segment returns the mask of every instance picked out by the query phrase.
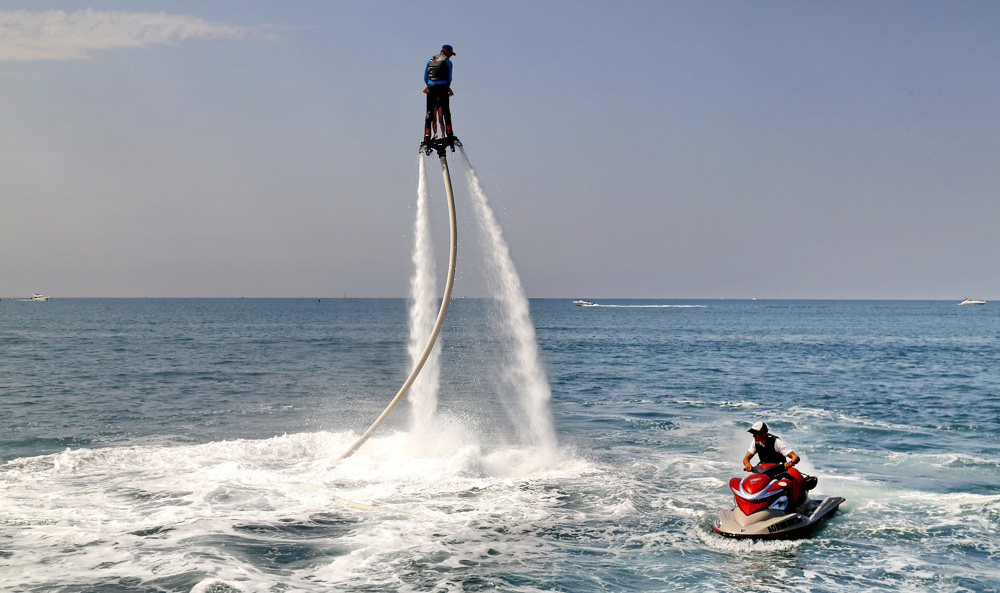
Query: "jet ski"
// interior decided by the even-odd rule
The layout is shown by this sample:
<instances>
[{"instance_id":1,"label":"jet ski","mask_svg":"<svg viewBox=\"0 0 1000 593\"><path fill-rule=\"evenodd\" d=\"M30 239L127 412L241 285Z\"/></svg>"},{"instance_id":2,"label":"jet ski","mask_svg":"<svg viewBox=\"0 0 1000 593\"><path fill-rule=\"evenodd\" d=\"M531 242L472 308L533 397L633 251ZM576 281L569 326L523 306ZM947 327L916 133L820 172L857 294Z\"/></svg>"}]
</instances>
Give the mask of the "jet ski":
<instances>
[{"instance_id":1,"label":"jet ski","mask_svg":"<svg viewBox=\"0 0 1000 593\"><path fill-rule=\"evenodd\" d=\"M714 531L726 537L745 539L791 539L807 535L824 520L832 516L846 499L839 497L810 497L809 493L817 484L817 478L803 475L793 468L787 470L781 464L764 464L754 467L751 474L743 478L734 477L728 482L737 504L730 510L722 510L712 524Z\"/></svg>"}]
</instances>

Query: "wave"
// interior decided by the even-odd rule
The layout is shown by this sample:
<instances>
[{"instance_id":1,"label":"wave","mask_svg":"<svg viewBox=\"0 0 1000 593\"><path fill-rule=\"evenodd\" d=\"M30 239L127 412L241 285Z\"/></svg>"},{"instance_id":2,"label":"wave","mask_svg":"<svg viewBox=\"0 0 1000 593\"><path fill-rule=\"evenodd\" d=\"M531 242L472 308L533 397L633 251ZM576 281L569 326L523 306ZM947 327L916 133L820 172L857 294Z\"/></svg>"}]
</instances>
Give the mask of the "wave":
<instances>
[{"instance_id":1,"label":"wave","mask_svg":"<svg viewBox=\"0 0 1000 593\"><path fill-rule=\"evenodd\" d=\"M608 304L594 304L585 306L588 308L592 307L611 308L707 308L707 305L630 305Z\"/></svg>"},{"instance_id":2,"label":"wave","mask_svg":"<svg viewBox=\"0 0 1000 593\"><path fill-rule=\"evenodd\" d=\"M468 439L461 426L453 426L436 446L415 442L411 434L401 432L371 440L358 454L336 465L331 460L356 437L350 433L303 433L262 440L238 440L174 447L139 446L68 450L52 455L15 459L0 467L0 537L16 529L16 541L10 547L8 587L50 591L71 590L85 584L136 578L148 584L164 573L180 575L186 591L220 582L245 590L265 590L288 581L304 591L325 589L316 583L345 582L390 585L388 574L357 559L393 564L393 555L414 562L431 562L441 532L468 542L450 548L449 556L477 557L480 546L497 547L510 562L524 551L520 539L504 536L492 544L482 527L531 532L536 521L557 521L550 508L559 506L559 497L543 484L577 479L595 470L592 464L565 451L555 456L540 456L533 450L510 448L486 450ZM41 564L51 567L43 574L30 568Z\"/></svg>"}]
</instances>

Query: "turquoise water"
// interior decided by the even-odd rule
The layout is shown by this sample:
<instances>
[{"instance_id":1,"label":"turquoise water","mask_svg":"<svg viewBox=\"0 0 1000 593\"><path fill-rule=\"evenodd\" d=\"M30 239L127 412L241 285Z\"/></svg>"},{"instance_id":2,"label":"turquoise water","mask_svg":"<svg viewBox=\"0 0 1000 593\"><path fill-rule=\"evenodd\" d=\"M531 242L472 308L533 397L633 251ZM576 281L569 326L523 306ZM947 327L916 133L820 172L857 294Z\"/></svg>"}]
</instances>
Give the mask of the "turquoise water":
<instances>
[{"instance_id":1,"label":"turquoise water","mask_svg":"<svg viewBox=\"0 0 1000 593\"><path fill-rule=\"evenodd\" d=\"M455 299L442 334L439 429L430 441L412 438L406 405L353 458L332 463L393 397L407 374L406 300L316 299L79 299L27 303L0 300L0 579L6 592L301 591L997 591L1000 583L1000 306L959 307L955 302L776 301L599 301L600 307L575 307L567 300L531 300L532 314L551 389L560 452L547 457L516 441L518 418L508 416L497 362L506 346L491 338L489 301ZM810 539L776 543L737 542L720 538L708 526L713 513L732 504L725 483L740 472L749 423L763 419L801 455L804 472L819 476L818 493L847 497L841 511Z\"/></svg>"}]
</instances>

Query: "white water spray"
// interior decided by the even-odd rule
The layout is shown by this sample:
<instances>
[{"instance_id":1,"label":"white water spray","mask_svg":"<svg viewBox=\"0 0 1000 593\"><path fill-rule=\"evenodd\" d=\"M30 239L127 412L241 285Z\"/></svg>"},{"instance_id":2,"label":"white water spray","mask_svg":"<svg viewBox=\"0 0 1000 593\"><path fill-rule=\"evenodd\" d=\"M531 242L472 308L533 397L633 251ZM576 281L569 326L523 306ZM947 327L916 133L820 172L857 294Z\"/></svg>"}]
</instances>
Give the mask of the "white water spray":
<instances>
[{"instance_id":1,"label":"white water spray","mask_svg":"<svg viewBox=\"0 0 1000 593\"><path fill-rule=\"evenodd\" d=\"M410 284L408 353L413 364L417 363L433 330L437 310L436 265L433 250L426 169L422 154L419 158L419 171L413 257L414 270ZM437 398L440 380L440 342L436 342L419 375L414 382L410 391L412 407L412 433L419 441L432 434L432 425L437 405Z\"/></svg>"},{"instance_id":2,"label":"white water spray","mask_svg":"<svg viewBox=\"0 0 1000 593\"><path fill-rule=\"evenodd\" d=\"M529 304L499 224L463 147L461 151L465 164L468 185L485 245L487 277L491 293L496 297L500 306L500 317L495 328L509 346L511 359L505 367L504 378L507 384L509 405L519 418L514 418L522 440L546 453L554 453L557 443L550 407L551 391L540 355L533 323L530 316Z\"/></svg>"},{"instance_id":3,"label":"white water spray","mask_svg":"<svg viewBox=\"0 0 1000 593\"><path fill-rule=\"evenodd\" d=\"M556 453L556 438L550 407L551 393L542 363L526 297L499 226L464 148L462 154L467 167L467 179L485 246L487 278L492 294L497 295L499 319L494 319L494 328L506 348L500 364L506 389L499 394L511 415L519 444L531 447L548 459ZM356 452L380 426L420 378L423 394L414 396L414 425L412 435L422 441L432 434L440 379L440 350L436 342L445 318L452 293L457 257L457 220L451 181L443 146L438 146L448 200L451 241L447 281L436 320L430 325L425 311L433 309L434 266L430 238L426 176L426 171L421 158L414 256L415 270L411 285L410 329L409 352L414 359L413 368L403 385L382 413L355 443L335 461L341 461ZM429 376L421 379L420 372L433 355L433 363L427 367ZM424 335L428 341L422 351L418 348Z\"/></svg>"}]
</instances>

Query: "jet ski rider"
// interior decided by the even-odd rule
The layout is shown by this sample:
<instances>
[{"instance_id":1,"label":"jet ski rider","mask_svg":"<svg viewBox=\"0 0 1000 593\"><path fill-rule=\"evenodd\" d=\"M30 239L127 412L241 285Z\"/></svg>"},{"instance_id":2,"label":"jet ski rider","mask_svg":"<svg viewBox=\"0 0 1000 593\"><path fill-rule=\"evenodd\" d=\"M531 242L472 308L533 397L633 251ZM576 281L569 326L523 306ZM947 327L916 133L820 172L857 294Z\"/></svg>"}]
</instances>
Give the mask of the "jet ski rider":
<instances>
[{"instance_id":1,"label":"jet ski rider","mask_svg":"<svg viewBox=\"0 0 1000 593\"><path fill-rule=\"evenodd\" d=\"M795 485L793 496L793 500L797 500L802 492L802 486L804 478L800 472L792 467L800 461L799 456L777 435L769 434L767 424L759 420L747 431L753 435L753 442L743 460L744 470L748 472L754 471L750 460L756 453L759 464L779 464L783 465L788 474L792 478Z\"/></svg>"},{"instance_id":2,"label":"jet ski rider","mask_svg":"<svg viewBox=\"0 0 1000 593\"><path fill-rule=\"evenodd\" d=\"M790 469L799 462L800 458L781 438L768 432L768 427L765 422L758 421L747 431L753 435L753 442L743 460L744 470L750 473L753 469L750 460L754 455L758 455L758 461L762 464L783 464L786 469Z\"/></svg>"}]
</instances>

